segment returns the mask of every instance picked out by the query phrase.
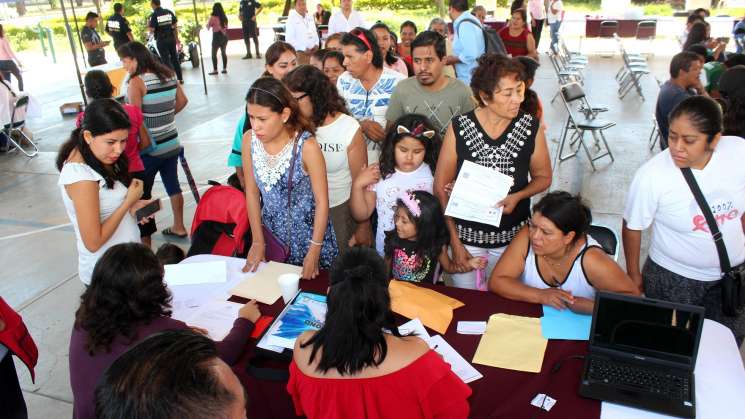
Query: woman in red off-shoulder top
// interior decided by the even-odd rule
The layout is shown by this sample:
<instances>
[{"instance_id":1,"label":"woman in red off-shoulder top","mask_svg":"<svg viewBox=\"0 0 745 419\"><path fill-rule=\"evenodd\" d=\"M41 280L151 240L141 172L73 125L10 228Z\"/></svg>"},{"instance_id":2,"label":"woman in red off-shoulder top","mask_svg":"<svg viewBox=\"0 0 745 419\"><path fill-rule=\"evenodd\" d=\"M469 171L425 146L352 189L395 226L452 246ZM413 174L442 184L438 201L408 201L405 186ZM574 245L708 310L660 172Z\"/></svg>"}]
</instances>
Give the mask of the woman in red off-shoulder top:
<instances>
[{"instance_id":1,"label":"woman in red off-shoulder top","mask_svg":"<svg viewBox=\"0 0 745 419\"><path fill-rule=\"evenodd\" d=\"M383 260L372 249L357 247L340 256L331 271L328 298L328 310L324 326L318 332L306 332L297 339L287 388L293 400L297 415L306 415L309 419L374 418L396 419L437 418L459 419L467 417L469 412L468 399L472 390L458 378L438 354L430 349L424 341L414 336L402 336L398 334L390 304L387 276ZM383 329L392 330L392 334L384 333Z\"/></svg>"}]
</instances>

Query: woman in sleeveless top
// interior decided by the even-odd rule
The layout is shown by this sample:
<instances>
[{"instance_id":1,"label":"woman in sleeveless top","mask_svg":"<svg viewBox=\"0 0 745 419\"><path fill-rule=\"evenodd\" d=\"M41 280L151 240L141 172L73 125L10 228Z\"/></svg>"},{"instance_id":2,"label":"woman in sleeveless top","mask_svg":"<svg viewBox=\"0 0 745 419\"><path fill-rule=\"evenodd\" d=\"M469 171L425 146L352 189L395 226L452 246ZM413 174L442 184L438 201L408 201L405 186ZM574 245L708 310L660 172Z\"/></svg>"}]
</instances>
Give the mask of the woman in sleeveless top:
<instances>
[{"instance_id":1,"label":"woman in sleeveless top","mask_svg":"<svg viewBox=\"0 0 745 419\"><path fill-rule=\"evenodd\" d=\"M329 206L326 170L321 149L313 135L313 127L300 111L297 101L280 81L269 77L262 77L251 86L246 98L252 129L244 135L242 155L247 206L252 236L252 244L248 253L244 271L255 271L266 256L265 248L266 238L262 229L262 224L270 230L274 236L290 248L287 263L303 266L302 277L308 279L316 277L320 268L328 269L338 253L335 235L329 221Z\"/></svg>"},{"instance_id":2,"label":"woman in sleeveless top","mask_svg":"<svg viewBox=\"0 0 745 419\"><path fill-rule=\"evenodd\" d=\"M489 280L489 289L505 298L550 306L559 309L568 308L575 312L592 313L594 304L595 291L600 290L639 296L639 291L632 281L587 232L592 220L590 209L577 198L564 191L554 191L546 195L534 206L530 224L522 229L508 247L497 264Z\"/></svg>"},{"instance_id":3,"label":"woman in sleeveless top","mask_svg":"<svg viewBox=\"0 0 745 419\"><path fill-rule=\"evenodd\" d=\"M182 151L176 127L175 115L187 105L188 101L182 88L171 69L155 61L149 50L140 42L130 42L117 49L123 65L130 75L130 79L127 92L127 99L129 103L141 109L144 119L144 124L151 136L151 146L140 153L145 169L143 176L144 186L143 199L150 199L155 176L159 173L171 202L173 214L173 225L161 231L165 235L171 235L183 238L188 235L184 224L183 213L184 200L180 186L177 170L179 155ZM143 243L150 245L150 237L156 230L154 221L148 227L141 229Z\"/></svg>"},{"instance_id":4,"label":"woman in sleeveless top","mask_svg":"<svg viewBox=\"0 0 745 419\"><path fill-rule=\"evenodd\" d=\"M535 39L528 29L526 12L524 7L513 11L508 25L499 30L499 34L505 46L506 50L512 57L525 56L529 56L537 60L538 56L536 49Z\"/></svg>"},{"instance_id":5,"label":"woman in sleeveless top","mask_svg":"<svg viewBox=\"0 0 745 419\"><path fill-rule=\"evenodd\" d=\"M321 147L326 165L329 197L330 217L340 252L347 251L350 240L355 236L354 243L369 242L370 230L366 223L357 224L352 217L349 204L353 182L367 162L367 151L366 144L357 120L348 114L345 102L327 76L319 69L308 65L298 67L283 78L283 82L297 100L301 113L313 122L316 128L316 139Z\"/></svg>"},{"instance_id":6,"label":"woman in sleeveless top","mask_svg":"<svg viewBox=\"0 0 745 419\"><path fill-rule=\"evenodd\" d=\"M493 54L486 54L479 59L479 65L473 73L471 87L479 103L476 110L454 118L447 131L437 165L434 181L434 191L445 208L449 197L444 187L456 179L459 171L466 160L500 172L513 178L514 182L506 198L494 205L503 207L503 213L499 227L450 217L446 218L450 234L453 260L459 273L453 275L454 286L475 289L477 274L467 262L474 257L488 257L487 273L493 268L504 249L530 217L530 198L548 188L551 182L551 166L544 133L538 119L519 110L525 88L523 67L517 60Z\"/></svg>"}]
</instances>

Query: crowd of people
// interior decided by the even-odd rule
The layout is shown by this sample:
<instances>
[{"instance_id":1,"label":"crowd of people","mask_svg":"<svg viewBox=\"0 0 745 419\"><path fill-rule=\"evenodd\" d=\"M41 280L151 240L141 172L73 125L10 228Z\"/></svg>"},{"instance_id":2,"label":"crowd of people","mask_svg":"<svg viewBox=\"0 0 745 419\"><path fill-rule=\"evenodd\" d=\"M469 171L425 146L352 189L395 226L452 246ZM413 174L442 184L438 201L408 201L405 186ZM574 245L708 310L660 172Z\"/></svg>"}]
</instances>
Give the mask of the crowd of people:
<instances>
[{"instance_id":1,"label":"crowd of people","mask_svg":"<svg viewBox=\"0 0 745 419\"><path fill-rule=\"evenodd\" d=\"M228 159L244 196L251 240L247 245L244 271L256 271L264 260L277 260L300 266L302 278L316 278L321 270L329 270L328 312L322 329L298 337L287 387L298 414L320 418L331 410L353 417L467 417L470 390L422 340L397 333L388 293L388 279L426 282L496 293L505 298L591 314L597 291L639 295L705 306L706 316L730 327L739 345L745 337L745 312L724 313L721 297L721 268L714 239L684 175L691 172L713 212L732 267L745 263L745 170L737 161L745 152L745 67L733 61L718 79L718 102L707 95L697 77L707 57L690 50L676 55L670 64L671 80L663 86L657 112L666 147L638 169L630 188L623 217L625 272L588 232L594 218L585 200L562 190L547 192L553 179L539 96L529 89L535 74L537 28L560 13L561 1L551 1L548 10L537 10L535 2L514 1L509 24L500 32L510 56L486 52L480 20L469 11L467 0L449 0L449 11L453 24L452 54L443 21L435 19L427 30L417 33L416 25L401 24L400 45L386 25L377 23L367 30L349 0L333 16L321 10L310 16L304 0L295 0L292 24L299 27L326 20L333 30L319 55L310 31L288 29L288 42L275 42L265 51L265 73L248 88ZM175 167L182 152L174 116L188 104L177 71L158 62L144 45L132 41L120 44L117 51L131 77L124 106L111 98L112 88L102 72L89 71L84 84L91 101L57 157L61 195L77 236L80 278L85 284L70 343L70 365L76 418L147 416L151 409L166 409L181 417L198 417L207 407L228 417L245 417L245 397L231 369L261 313L254 301L244 305L229 335L217 344L188 330L187 324L170 318L170 294L163 280L163 263L177 262L184 256L171 248L154 255L149 241L156 228L151 217L133 215L150 202L154 175L160 173L174 211L174 223L162 233L184 237L183 200ZM446 216L444 210L465 161L511 177L514 182L505 198L493 204L504 212L499 226ZM642 231L652 230L649 257L641 263ZM227 26L219 10L210 22L216 34ZM269 243L284 243L283 255L271 254ZM254 1L243 1L255 14L262 7ZM694 88L697 94L663 93ZM170 390L175 397L148 397ZM183 380L185 371L193 371L193 380ZM456 77L447 75L453 63Z\"/></svg>"}]
</instances>

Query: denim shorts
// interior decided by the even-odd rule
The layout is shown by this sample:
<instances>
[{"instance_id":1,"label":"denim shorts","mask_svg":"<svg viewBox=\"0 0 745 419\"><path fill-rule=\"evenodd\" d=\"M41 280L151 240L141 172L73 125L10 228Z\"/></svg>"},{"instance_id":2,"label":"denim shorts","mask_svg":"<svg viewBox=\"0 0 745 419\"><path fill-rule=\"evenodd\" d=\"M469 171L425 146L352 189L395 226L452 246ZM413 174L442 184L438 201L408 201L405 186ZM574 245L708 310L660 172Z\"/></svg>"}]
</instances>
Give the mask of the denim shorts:
<instances>
[{"instance_id":1,"label":"denim shorts","mask_svg":"<svg viewBox=\"0 0 745 419\"><path fill-rule=\"evenodd\" d=\"M175 155L167 158L162 158L145 155L141 155L142 160L145 167L143 176L144 188L151 191L155 179L155 175L159 173L167 193L170 196L176 195L182 192L179 181L177 168L179 156Z\"/></svg>"}]
</instances>

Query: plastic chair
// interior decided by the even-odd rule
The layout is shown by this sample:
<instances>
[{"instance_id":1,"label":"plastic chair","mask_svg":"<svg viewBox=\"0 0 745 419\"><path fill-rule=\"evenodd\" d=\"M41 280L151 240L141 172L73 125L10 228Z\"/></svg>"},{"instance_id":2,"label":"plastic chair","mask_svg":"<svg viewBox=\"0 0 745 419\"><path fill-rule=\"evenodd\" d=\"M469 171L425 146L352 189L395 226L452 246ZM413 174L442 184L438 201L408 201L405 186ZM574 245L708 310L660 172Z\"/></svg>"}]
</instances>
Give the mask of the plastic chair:
<instances>
[{"instance_id":1,"label":"plastic chair","mask_svg":"<svg viewBox=\"0 0 745 419\"><path fill-rule=\"evenodd\" d=\"M4 126L3 131L10 143L22 153L28 157L33 157L37 155L39 150L36 144L22 131L25 126L25 119L17 122L16 115L22 109L25 116L25 111L28 106L29 100L29 96L20 96L15 102L11 112L11 119L10 123ZM24 140L28 145L27 149L22 147ZM12 136L17 135L17 140Z\"/></svg>"},{"instance_id":2,"label":"plastic chair","mask_svg":"<svg viewBox=\"0 0 745 419\"><path fill-rule=\"evenodd\" d=\"M616 232L609 227L597 224L592 224L588 230L588 234L599 243L607 254L613 257L616 262L618 260L619 250L619 238Z\"/></svg>"}]
</instances>

